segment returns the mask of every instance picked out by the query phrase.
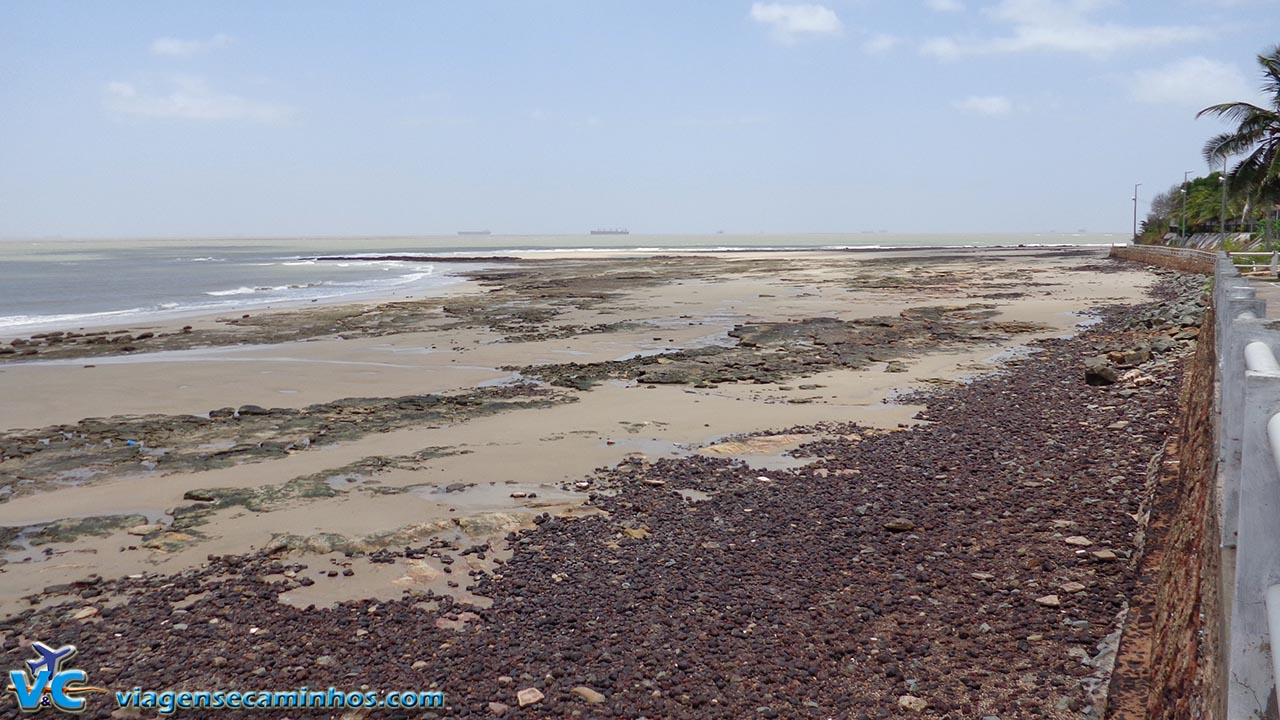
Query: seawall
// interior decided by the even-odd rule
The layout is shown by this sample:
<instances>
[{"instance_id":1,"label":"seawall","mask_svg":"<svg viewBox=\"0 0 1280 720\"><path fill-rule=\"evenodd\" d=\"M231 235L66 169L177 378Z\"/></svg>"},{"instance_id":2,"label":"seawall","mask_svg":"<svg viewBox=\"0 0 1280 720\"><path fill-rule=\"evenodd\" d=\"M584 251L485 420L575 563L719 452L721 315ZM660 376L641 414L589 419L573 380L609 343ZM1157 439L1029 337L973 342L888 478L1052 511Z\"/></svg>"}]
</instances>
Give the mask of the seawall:
<instances>
[{"instance_id":1,"label":"seawall","mask_svg":"<svg viewBox=\"0 0 1280 720\"><path fill-rule=\"evenodd\" d=\"M1141 262L1184 272L1207 274L1213 274L1215 267L1215 253L1188 248L1176 248L1160 246L1140 246L1113 246L1110 251L1110 257Z\"/></svg>"},{"instance_id":2,"label":"seawall","mask_svg":"<svg viewBox=\"0 0 1280 720\"><path fill-rule=\"evenodd\" d=\"M1224 699L1218 661L1222 646L1218 517L1216 509L1215 474L1216 457L1214 424L1208 421L1215 412L1216 349L1214 342L1199 342L1193 356L1186 361L1180 398L1181 417L1177 434L1153 462L1149 478L1151 493L1140 570L1112 677L1107 718L1130 720L1151 719L1220 718ZM1210 306L1201 327L1201 338L1214 338L1214 311ZM1167 258L1151 263L1169 267Z\"/></svg>"},{"instance_id":3,"label":"seawall","mask_svg":"<svg viewBox=\"0 0 1280 720\"><path fill-rule=\"evenodd\" d=\"M1280 285L1244 277L1228 255L1185 248L1139 246L1114 248L1111 256L1182 271L1212 274L1215 283L1194 354L1185 361L1177 432L1153 462L1139 568L1111 682L1106 718L1205 718L1209 720L1275 720L1280 717L1277 688L1280 666L1275 660L1280 649L1280 360L1280 324L1274 311L1269 318L1266 305L1280 306Z\"/></svg>"}]
</instances>

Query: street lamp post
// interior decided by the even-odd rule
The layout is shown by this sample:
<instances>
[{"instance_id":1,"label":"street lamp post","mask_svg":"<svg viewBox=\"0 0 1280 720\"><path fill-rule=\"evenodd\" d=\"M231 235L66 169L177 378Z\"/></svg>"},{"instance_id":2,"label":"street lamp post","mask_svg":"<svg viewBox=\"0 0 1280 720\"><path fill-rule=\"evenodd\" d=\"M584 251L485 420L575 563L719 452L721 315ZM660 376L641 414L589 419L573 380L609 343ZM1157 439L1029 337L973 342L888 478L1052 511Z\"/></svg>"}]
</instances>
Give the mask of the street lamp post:
<instances>
[{"instance_id":1,"label":"street lamp post","mask_svg":"<svg viewBox=\"0 0 1280 720\"><path fill-rule=\"evenodd\" d=\"M1188 179L1190 171L1184 171L1184 182L1182 188L1182 221L1181 234L1184 239L1186 236L1187 206L1189 197L1188 186Z\"/></svg>"},{"instance_id":2,"label":"street lamp post","mask_svg":"<svg viewBox=\"0 0 1280 720\"><path fill-rule=\"evenodd\" d=\"M1138 238L1137 211L1138 189L1143 183L1136 183L1134 187L1134 191L1132 199L1133 203L1133 236L1135 243Z\"/></svg>"},{"instance_id":3,"label":"street lamp post","mask_svg":"<svg viewBox=\"0 0 1280 720\"><path fill-rule=\"evenodd\" d=\"M1225 225L1227 209L1227 158L1223 157L1223 171L1219 178L1222 189L1220 220L1220 233L1222 237L1222 242L1225 242L1226 238Z\"/></svg>"}]
</instances>

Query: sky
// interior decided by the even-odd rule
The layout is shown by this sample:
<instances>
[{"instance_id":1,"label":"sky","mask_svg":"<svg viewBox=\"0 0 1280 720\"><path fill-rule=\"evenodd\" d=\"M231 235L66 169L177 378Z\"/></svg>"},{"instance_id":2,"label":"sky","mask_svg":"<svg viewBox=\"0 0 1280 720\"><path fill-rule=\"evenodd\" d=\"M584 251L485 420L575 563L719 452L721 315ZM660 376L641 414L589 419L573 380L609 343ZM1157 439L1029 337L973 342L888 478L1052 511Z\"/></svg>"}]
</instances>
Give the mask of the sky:
<instances>
[{"instance_id":1,"label":"sky","mask_svg":"<svg viewBox=\"0 0 1280 720\"><path fill-rule=\"evenodd\" d=\"M1225 125L1193 116L1205 104L1257 98L1257 56L1280 42L1280 0L830 0L808 3L725 0L475 0L444 2L73 2L16 0L0 4L0 237L221 237L451 234L459 230L555 234L623 226L636 233L979 232L1129 232L1135 182L1142 215L1152 193L1207 171L1199 149Z\"/></svg>"}]
</instances>

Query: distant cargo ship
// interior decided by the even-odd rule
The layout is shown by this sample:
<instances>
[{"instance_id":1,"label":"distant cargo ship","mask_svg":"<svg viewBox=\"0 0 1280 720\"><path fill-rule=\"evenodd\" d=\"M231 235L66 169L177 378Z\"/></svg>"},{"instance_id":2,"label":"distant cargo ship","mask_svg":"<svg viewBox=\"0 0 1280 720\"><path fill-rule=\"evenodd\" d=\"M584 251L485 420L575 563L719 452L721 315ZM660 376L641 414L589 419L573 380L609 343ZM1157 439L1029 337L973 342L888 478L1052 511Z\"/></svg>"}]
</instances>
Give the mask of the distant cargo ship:
<instances>
[{"instance_id":1,"label":"distant cargo ship","mask_svg":"<svg viewBox=\"0 0 1280 720\"><path fill-rule=\"evenodd\" d=\"M465 230L463 231L458 231L458 236L486 236L491 235L491 231L487 230Z\"/></svg>"},{"instance_id":2,"label":"distant cargo ship","mask_svg":"<svg viewBox=\"0 0 1280 720\"><path fill-rule=\"evenodd\" d=\"M590 231L590 235L629 235L629 230L624 228L605 228L603 229L594 229Z\"/></svg>"}]
</instances>

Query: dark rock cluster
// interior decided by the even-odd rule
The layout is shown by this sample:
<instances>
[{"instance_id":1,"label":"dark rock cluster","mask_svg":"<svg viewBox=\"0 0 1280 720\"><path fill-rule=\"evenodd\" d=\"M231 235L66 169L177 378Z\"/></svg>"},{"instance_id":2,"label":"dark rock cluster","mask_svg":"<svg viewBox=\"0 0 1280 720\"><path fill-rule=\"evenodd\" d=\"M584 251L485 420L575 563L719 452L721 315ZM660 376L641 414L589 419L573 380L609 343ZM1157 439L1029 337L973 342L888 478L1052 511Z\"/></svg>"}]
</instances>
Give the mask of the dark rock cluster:
<instances>
[{"instance_id":1,"label":"dark rock cluster","mask_svg":"<svg viewBox=\"0 0 1280 720\"><path fill-rule=\"evenodd\" d=\"M809 318L794 322L777 322L735 326L728 334L736 343L731 346L714 346L598 363L569 363L516 368L525 376L541 379L558 386L586 389L605 379L627 379L648 384L689 384L701 387L724 382L772 383L838 368L858 369L874 362L886 362L905 357L926 347L932 351L969 344L1004 340L1013 335L1045 329L1038 324L999 322L990 319L994 313L990 305L978 304L962 306L934 306L909 308L896 317L877 317L845 321L834 318Z\"/></svg>"},{"instance_id":2,"label":"dark rock cluster","mask_svg":"<svg viewBox=\"0 0 1280 720\"><path fill-rule=\"evenodd\" d=\"M0 433L0 487L9 489L0 495L0 503L17 494L39 490L69 473L102 479L117 473L136 473L140 467L158 474L204 470L281 457L289 453L415 425L453 423L510 410L545 407L575 398L527 383L513 384L482 388L459 394L428 394L386 398L347 398L300 408L264 408L252 405L211 410L207 417L192 415L148 415L82 419L79 423Z\"/></svg>"},{"instance_id":3,"label":"dark rock cluster","mask_svg":"<svg viewBox=\"0 0 1280 720\"><path fill-rule=\"evenodd\" d=\"M1132 332L1117 337L1110 345L1096 345L1105 353L1084 359L1085 379L1090 386L1110 385L1120 380L1126 370L1134 369L1148 362L1153 356L1162 355L1172 350L1185 350L1187 346L1198 341L1201 323L1207 303L1203 280L1200 276L1164 270L1155 270L1164 280L1152 290L1160 302L1145 304L1126 316L1120 327Z\"/></svg>"},{"instance_id":4,"label":"dark rock cluster","mask_svg":"<svg viewBox=\"0 0 1280 720\"><path fill-rule=\"evenodd\" d=\"M1153 289L1152 293L1158 302L1138 306L1132 313L1127 315L1122 326L1129 329L1142 329L1174 334L1188 328L1198 328L1207 302L1203 276L1160 269L1152 269L1162 280Z\"/></svg>"},{"instance_id":5,"label":"dark rock cluster","mask_svg":"<svg viewBox=\"0 0 1280 720\"><path fill-rule=\"evenodd\" d=\"M24 360L41 354L63 356L75 353L83 355L96 355L116 353L131 353L139 350L141 345L154 345L153 340L188 335L192 329L185 325L181 330L170 333L145 331L134 334L127 330L105 330L80 332L70 331L51 331L13 339L6 345L0 345L0 359L20 358Z\"/></svg>"}]
</instances>

